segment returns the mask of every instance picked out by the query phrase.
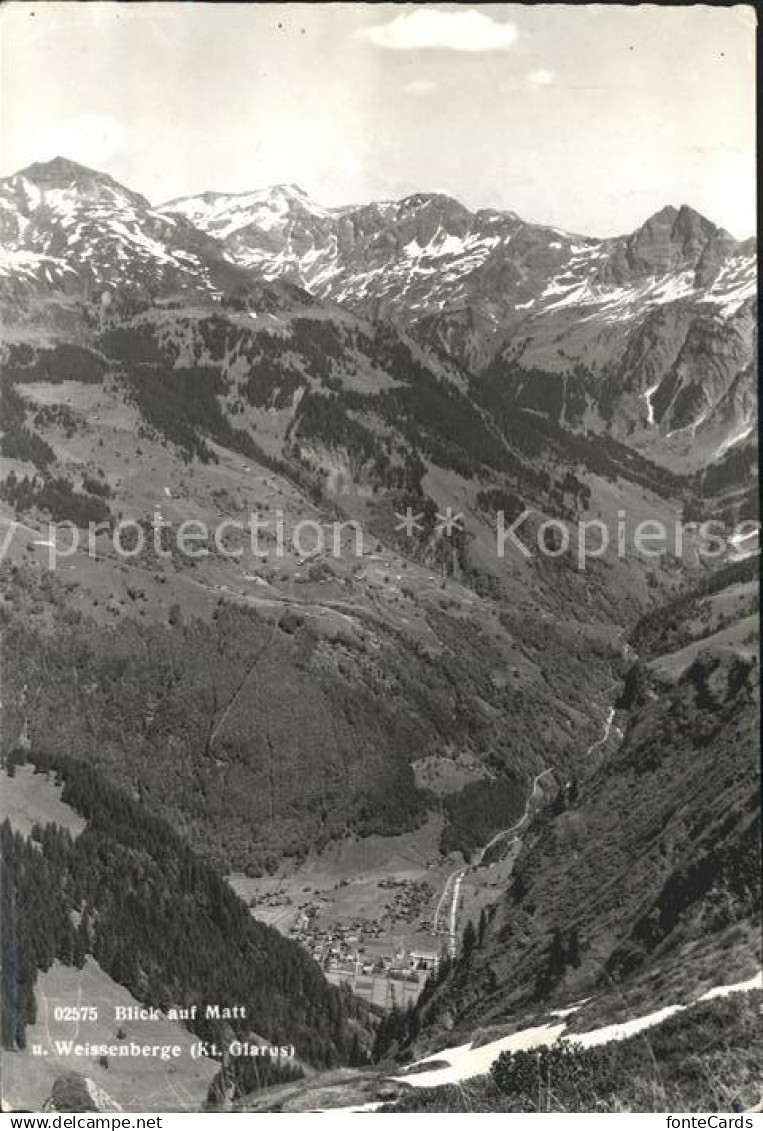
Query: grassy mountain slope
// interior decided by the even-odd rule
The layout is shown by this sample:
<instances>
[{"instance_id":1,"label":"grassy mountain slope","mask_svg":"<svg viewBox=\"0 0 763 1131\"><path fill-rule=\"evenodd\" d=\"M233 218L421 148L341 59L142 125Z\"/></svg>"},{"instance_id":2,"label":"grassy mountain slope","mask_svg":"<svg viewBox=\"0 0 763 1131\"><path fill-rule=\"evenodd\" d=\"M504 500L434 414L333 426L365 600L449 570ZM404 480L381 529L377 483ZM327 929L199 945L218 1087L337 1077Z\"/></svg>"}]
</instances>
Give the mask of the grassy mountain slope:
<instances>
[{"instance_id":1,"label":"grassy mountain slope","mask_svg":"<svg viewBox=\"0 0 763 1131\"><path fill-rule=\"evenodd\" d=\"M1 186L8 206L36 236L9 285L15 313L3 344L0 521L10 534L0 569L4 664L2 756L9 767L26 754L58 776L87 825L74 836L47 825L29 841L3 827L8 899L6 1044L19 1044L33 1015L36 972L94 955L107 975L146 1003L246 992L264 1036L300 1044L304 1065L322 1068L363 1055L371 1027L363 1008L329 987L306 955L257 923L220 877L237 869L249 880L347 851L388 839L403 859L406 837L436 828L434 873L450 879L481 857L481 846L520 819L532 781L544 772L551 805L529 823L519 861L498 860L511 885L477 929L468 928L461 956L403 1025L422 1045L590 995L574 1025L640 1010L713 981L722 960L730 977L755 965L756 776L753 761L757 672L753 558L727 575L699 559L691 532L684 552L590 556L584 571L560 532L593 519L613 533L620 513L673 526L682 516L752 517L749 482L756 455L744 433L705 471L682 451L665 467L651 415L680 434L688 421L700 461L748 422L752 327L745 280L727 319L695 297L635 318L677 238L694 273L697 255L747 257L699 225L692 216L664 215L639 241L608 246L596 280L615 304L587 321L552 294L478 375L465 366L480 333L461 311L427 328L411 310L394 325L364 304L347 307L225 260L217 241L88 171L65 164ZM497 552L499 513L509 522L527 510L524 537L533 543L552 519L551 553ZM558 257L546 230L524 236L523 264L575 258L571 237ZM201 556L180 553L172 536L189 519L206 527ZM602 742L598 714L625 677L615 725ZM267 527L259 548L233 532L254 513ZM49 522L101 529L76 549ZM701 433L702 398L723 416L723 428ZM443 920L455 881L420 912ZM245 1070L220 1084L241 1094L257 1082ZM111 536L121 519L134 525L121 554ZM618 323L622 287L637 325ZM713 289L717 261L691 287ZM411 536L400 521L408 509L417 519ZM489 877L471 905L484 908ZM34 203L45 192L52 219Z\"/></svg>"},{"instance_id":2,"label":"grassy mountain slope","mask_svg":"<svg viewBox=\"0 0 763 1131\"><path fill-rule=\"evenodd\" d=\"M202 1040L219 1042L221 1069L234 1089L247 1089L293 1071L301 1063L318 1067L347 1059L363 1033L364 1010L349 996L327 984L316 964L298 947L250 917L248 910L211 866L196 855L170 827L112 785L91 766L60 753L51 758L36 750L31 754L40 773L54 773L63 786L61 801L85 817L85 828L74 833L54 823L36 824L27 838L6 820L2 826L3 902L3 1044L11 1048L26 1048L26 1028L37 1020L35 979L56 960L80 969L91 954L104 971L146 1005L162 1008L195 1006L198 1012L187 1024ZM296 1046L298 1060L284 1065L227 1059L223 1054L232 1038ZM206 1004L244 1007L225 1023L205 1017ZM12 774L18 763L16 756L8 763Z\"/></svg>"},{"instance_id":3,"label":"grassy mountain slope","mask_svg":"<svg viewBox=\"0 0 763 1131\"><path fill-rule=\"evenodd\" d=\"M195 839L194 842L237 867L261 867L284 851L298 855L350 830L396 833L419 824L444 804L415 785L410 764L462 750L480 760L520 801L525 784L547 762L572 766L595 724L586 711L586 694L611 682L613 666L621 662L618 624L632 618L651 599L651 589L681 585L677 563L592 562L586 576L576 568L572 555L528 562L496 554L496 510L527 505L535 508L529 531L547 514L572 522L578 514L615 515L617 477L636 474L618 449L602 462L592 446L568 452L562 438L490 414L470 397L467 378L453 362L427 355L387 326L372 326L282 284L228 302L221 308L146 309L104 317L86 311L76 342L30 336L7 347L3 392L12 409L2 444L11 466L1 494L19 523L11 553L21 567L46 560L44 529L47 519L141 523L147 535L145 550L118 558L106 531L96 540L95 553L72 555L62 568L75 575L46 599L38 630L20 627L14 618L15 650L24 657L8 691L8 710L24 718L20 696L25 683L35 688L29 722L36 740L53 749L65 733L79 755L94 759ZM157 515L173 529L190 518L213 530L223 520L265 515L271 526L261 553L244 546L240 558L207 541L208 556L197 562L154 543ZM289 546L289 535L305 517L327 529L332 520L360 520L365 544L357 551L349 529L340 556ZM680 508L681 483L643 475L643 484L620 479L636 505L648 513L654 504L669 518ZM27 618L38 575L21 571L10 590ZM406 505L421 513L421 529L410 541L395 528ZM437 511L455 502L465 530L438 530ZM282 555L272 532L276 514L284 516L286 547ZM463 826L457 840L478 845L480 836Z\"/></svg>"},{"instance_id":4,"label":"grassy mountain slope","mask_svg":"<svg viewBox=\"0 0 763 1131\"><path fill-rule=\"evenodd\" d=\"M284 853L300 856L344 835L392 834L417 827L429 811L442 808L442 800L415 785L412 762L469 750L519 803L541 751L562 763L575 759L574 726L584 719L584 696L574 691L575 672L598 670L602 684L616 655L613 644L593 639L569 654L565 686L544 683L532 658L544 641L514 640L497 621L492 636L453 612L429 610L428 623L436 633L431 644L394 632L384 622L355 615L353 630L338 634L305 617L291 622L280 609L257 612L230 603L216 610L214 620L151 626L135 621L103 626L44 601L34 573L6 571L8 599L4 645L20 658L7 677L5 742L11 749L23 726L35 747L52 753L61 748L108 771L110 777L169 819L222 864L260 869ZM516 677L497 678L513 655ZM501 723L507 709L515 720L510 731ZM542 729L534 722L542 709L548 718ZM566 631L562 625L553 632L560 641Z\"/></svg>"},{"instance_id":5,"label":"grassy mountain slope","mask_svg":"<svg viewBox=\"0 0 763 1131\"><path fill-rule=\"evenodd\" d=\"M677 642L668 617L650 633L647 655L630 670L619 705L623 742L577 787L540 816L526 838L509 888L483 928L482 937L461 959L423 1014L434 1031L445 1022L465 1032L533 1010L539 1004L592 999L575 1014L574 1028L590 1028L592 1019L618 1020L718 981L736 982L760 964L757 899L759 876L758 790L756 752L758 689L757 632L747 616L750 602L727 602L727 618L742 627L733 644L717 631L697 639L695 652L679 664L667 664L659 642L663 631L668 648ZM702 620L704 597L682 603L686 626ZM648 635L643 627L634 637L644 646ZM722 588L713 599L727 597Z\"/></svg>"},{"instance_id":6,"label":"grassy mountain slope","mask_svg":"<svg viewBox=\"0 0 763 1131\"><path fill-rule=\"evenodd\" d=\"M733 1112L757 1110L760 1094L759 1070L761 1039L759 1015L761 996L758 991L698 1004L652 1027L646 1035L640 1034L590 1050L558 1046L548 1050L501 1054L487 1076L458 1085L409 1090L400 1100L381 1109L386 1112L558 1112Z\"/></svg>"}]
</instances>

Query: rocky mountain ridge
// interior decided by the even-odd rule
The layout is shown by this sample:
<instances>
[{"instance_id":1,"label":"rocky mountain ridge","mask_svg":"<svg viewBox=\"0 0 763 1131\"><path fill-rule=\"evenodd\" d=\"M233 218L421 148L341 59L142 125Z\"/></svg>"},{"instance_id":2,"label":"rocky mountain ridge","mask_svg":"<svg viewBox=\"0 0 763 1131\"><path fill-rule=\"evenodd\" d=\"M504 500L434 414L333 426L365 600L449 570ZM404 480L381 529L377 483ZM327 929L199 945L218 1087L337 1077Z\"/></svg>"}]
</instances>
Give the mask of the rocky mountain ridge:
<instances>
[{"instance_id":1,"label":"rocky mountain ridge","mask_svg":"<svg viewBox=\"0 0 763 1131\"><path fill-rule=\"evenodd\" d=\"M568 427L604 430L632 440L651 456L664 451L677 465L691 463L693 450L709 458L751 435L755 421L748 370L754 354L755 243L738 241L686 205L664 208L629 236L601 239L574 235L552 227L524 223L515 213L484 209L474 213L443 194L416 194L401 200L334 209L322 208L293 185L272 190L240 195L211 194L172 202L160 211L183 215L222 240L231 258L268 276L292 278L320 297L344 304L364 315L389 319L454 357L471 372L500 372L512 398ZM696 353L709 357L711 372L691 377Z\"/></svg>"},{"instance_id":2,"label":"rocky mountain ridge","mask_svg":"<svg viewBox=\"0 0 763 1131\"><path fill-rule=\"evenodd\" d=\"M180 217L165 216L153 208L147 199L117 183L111 178L62 157L34 165L0 182L0 230L4 246L0 258L0 285L12 308L27 295L60 293L110 301L117 291L155 296L175 293L211 297L244 278L215 241Z\"/></svg>"},{"instance_id":3,"label":"rocky mountain ridge","mask_svg":"<svg viewBox=\"0 0 763 1131\"><path fill-rule=\"evenodd\" d=\"M688 209L665 209L631 236L609 242L578 237L427 194L361 208L323 209L292 185L223 201L206 193L185 217L76 164L58 159L1 182L7 334L3 346L2 520L14 533L3 568L5 646L13 657L4 694L4 757L23 747L51 760L63 752L100 774L94 809L104 841L115 837L104 789L120 787L117 814L132 800L145 873L145 814L159 815L205 858L256 877L341 844L421 838L435 868L450 852L468 856L508 825L541 772L556 782L478 945L450 974L419 1018L440 1039L450 1027L503 1024L512 1007L559 1006L600 989L600 966L635 999L653 1003L686 967L688 983L710 977L731 946L745 964L755 955L750 920L755 713L753 550L733 584L666 609L712 568L687 553L590 559L585 570L556 542L547 554L496 553L497 516L533 512L522 533L532 543L546 517L564 525L600 518L613 532L621 510L671 526L684 515L751 488L754 316L749 250ZM304 1039L319 1042L312 1063L357 1059L370 1035L337 1015L336 1034L324 1032L332 994L289 942L282 1000L273 1017L287 1035L305 983L325 997ZM93 554L76 551L57 576L49 523L125 520L154 537L125 559L104 530ZM348 522L341 554L293 540L307 514L314 538L338 517L358 521L370 537L356 550ZM95 886L121 934L126 878L133 839ZM169 535L189 519L206 527L208 553L193 561L155 541L157 523ZM209 538L251 514L267 516L264 554ZM144 992L145 955L116 955L101 932L97 949L118 982ZM623 675L622 747L600 741L599 716ZM676 474L643 455L694 461L706 478ZM640 675L624 635L647 609L653 619L631 640L642 658ZM155 891L178 889L173 859L157 869ZM204 972L202 990L218 1000L215 969L231 971L230 958ZM151 898L144 910L178 921L168 899ZM71 890L78 896L82 858L71 848ZM249 910L220 897L247 931ZM60 904L63 945L70 937L69 905ZM25 944L33 950L46 931L35 921ZM269 1013L258 984L252 991L260 1020ZM191 981L181 963L170 972L183 990ZM442 797L423 773L441 770ZM139 951L158 934L135 932ZM283 518L284 552L271 522ZM344 275L332 276L341 241Z\"/></svg>"},{"instance_id":4,"label":"rocky mountain ridge","mask_svg":"<svg viewBox=\"0 0 763 1131\"><path fill-rule=\"evenodd\" d=\"M157 207L107 176L62 158L30 167L0 182L0 221L6 244L0 260L0 282L9 320L25 317L31 303L57 296L84 296L107 305L136 297L153 302L217 302L235 292L262 293L269 283L290 284L362 317L390 321L432 351L446 355L477 379L496 385L507 408L534 412L571 431L606 432L676 471L691 471L750 441L755 429L755 257L753 241L738 241L686 205L664 208L631 234L600 240L522 221L515 213L486 209L473 212L443 194L417 193L401 200L335 208L324 208L294 184L239 194L206 193Z\"/></svg>"}]
</instances>

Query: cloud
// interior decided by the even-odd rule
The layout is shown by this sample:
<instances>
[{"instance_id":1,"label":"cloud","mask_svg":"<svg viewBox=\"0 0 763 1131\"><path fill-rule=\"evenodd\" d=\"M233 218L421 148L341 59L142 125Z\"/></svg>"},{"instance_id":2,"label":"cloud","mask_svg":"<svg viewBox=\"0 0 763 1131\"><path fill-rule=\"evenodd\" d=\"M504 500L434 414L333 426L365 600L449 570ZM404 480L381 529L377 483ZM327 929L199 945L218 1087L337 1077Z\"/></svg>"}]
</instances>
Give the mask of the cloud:
<instances>
[{"instance_id":1,"label":"cloud","mask_svg":"<svg viewBox=\"0 0 763 1131\"><path fill-rule=\"evenodd\" d=\"M496 21L489 15L472 9L453 11L421 8L396 16L392 21L362 29L356 34L377 46L397 50L440 49L465 52L481 52L505 50L513 45L517 37L516 25Z\"/></svg>"},{"instance_id":2,"label":"cloud","mask_svg":"<svg viewBox=\"0 0 763 1131\"><path fill-rule=\"evenodd\" d=\"M547 69L541 68L530 73L527 78L528 85L535 88L551 85L555 80L555 76L553 72Z\"/></svg>"},{"instance_id":3,"label":"cloud","mask_svg":"<svg viewBox=\"0 0 763 1131\"><path fill-rule=\"evenodd\" d=\"M402 87L404 93L416 95L424 95L432 93L440 89L439 84L431 80L425 79L417 79L409 82Z\"/></svg>"},{"instance_id":4,"label":"cloud","mask_svg":"<svg viewBox=\"0 0 763 1131\"><path fill-rule=\"evenodd\" d=\"M125 149L127 144L125 131L117 119L111 116L92 113L87 113L49 127L40 136L35 146L35 151L43 159L59 155L80 161L85 164L97 166Z\"/></svg>"}]
</instances>

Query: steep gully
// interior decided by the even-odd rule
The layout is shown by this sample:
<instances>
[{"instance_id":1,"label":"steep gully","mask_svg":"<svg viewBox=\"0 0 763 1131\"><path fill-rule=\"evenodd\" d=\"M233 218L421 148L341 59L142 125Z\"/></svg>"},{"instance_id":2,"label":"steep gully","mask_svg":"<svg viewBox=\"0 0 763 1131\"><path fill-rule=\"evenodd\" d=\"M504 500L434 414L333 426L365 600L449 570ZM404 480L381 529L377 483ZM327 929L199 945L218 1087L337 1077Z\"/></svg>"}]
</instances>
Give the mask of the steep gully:
<instances>
[{"instance_id":1,"label":"steep gully","mask_svg":"<svg viewBox=\"0 0 763 1131\"><path fill-rule=\"evenodd\" d=\"M514 836L525 826L542 794L540 783L545 776L553 772L553 767L547 767L534 777L531 789L527 797L522 817L510 827L495 834L487 844L480 850L478 858L465 868L457 869L448 876L434 912L432 926L432 934L437 936L443 916L443 909L449 898L449 905L447 915L448 953L450 958L455 958L458 951L457 919L461 887L464 877L482 866L486 855L492 848ZM587 748L586 757L591 756L596 750L605 746L610 736L616 709L609 707L604 723L602 736ZM618 685L616 683L606 690L610 691Z\"/></svg>"}]
</instances>

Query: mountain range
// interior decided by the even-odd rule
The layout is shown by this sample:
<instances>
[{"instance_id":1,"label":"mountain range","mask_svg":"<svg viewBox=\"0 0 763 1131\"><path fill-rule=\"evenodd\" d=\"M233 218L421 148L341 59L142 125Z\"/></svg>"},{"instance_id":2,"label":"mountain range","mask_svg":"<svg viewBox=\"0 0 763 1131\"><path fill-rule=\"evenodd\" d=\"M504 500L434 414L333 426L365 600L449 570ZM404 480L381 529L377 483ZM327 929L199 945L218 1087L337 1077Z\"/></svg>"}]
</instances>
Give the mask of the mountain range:
<instances>
[{"instance_id":1,"label":"mountain range","mask_svg":"<svg viewBox=\"0 0 763 1131\"><path fill-rule=\"evenodd\" d=\"M472 372L496 374L521 404L574 427L606 429L653 452L664 445L664 435L691 437L694 452L713 438L722 452L754 431L754 402L751 367L754 349L755 242L739 242L687 206L664 208L631 234L618 238L594 239L523 221L513 213L484 210L472 213L450 197L420 193L402 200L326 210L294 186L279 186L266 192L232 196L211 194L177 200L161 207L164 214L181 215L222 241L231 259L270 278L290 277L320 297L339 302L368 317L384 317L447 352ZM700 353L704 372L696 373Z\"/></svg>"},{"instance_id":2,"label":"mountain range","mask_svg":"<svg viewBox=\"0 0 763 1131\"><path fill-rule=\"evenodd\" d=\"M663 208L634 232L617 238L590 238L523 221L511 211L470 211L450 197L431 193L355 207L324 208L292 184L237 195L207 193L152 207L147 200L105 176L61 158L31 167L0 183L0 204L5 248L0 263L9 307L37 294L123 292L165 299L183 293L212 301L236 288L286 281L364 318L389 321L432 350L443 352L479 380L499 384L504 400L572 430L606 432L676 470L693 470L750 439L757 427L754 389L756 256L754 241L738 241L687 206Z\"/></svg>"},{"instance_id":3,"label":"mountain range","mask_svg":"<svg viewBox=\"0 0 763 1131\"><path fill-rule=\"evenodd\" d=\"M189 1002L234 985L274 954L278 973L270 993L245 986L255 1019L236 1034L285 1044L296 1029L304 1054L279 1079L349 1063L379 1077L368 1057L406 1059L474 1034L591 995L590 1016L705 986L731 952L743 978L754 961L750 825L755 684L756 537L730 542L719 559L703 558L696 529L660 553L596 554L580 565L579 524L608 529L613 548L619 522L756 519L755 252L686 206L665 208L626 236L601 240L523 221L511 212L469 209L441 194L327 209L290 184L235 195L208 193L156 205L104 174L58 157L0 181L2 341L0 522L11 535L0 562L4 656L2 758L15 781L2 835L14 868L34 872L36 899L6 944L4 994L19 1022L3 1035L26 1076L24 1030L36 1031L36 989L79 961L106 993ZM381 957L399 946L458 950L412 1011L387 1015L325 985L324 936L341 953L350 934ZM214 1061L214 1103L246 1105L259 1079ZM265 520L264 550L212 537L254 513ZM208 531L198 558L180 552L170 536L189 520ZM495 540L499 522L525 516L521 537L537 554ZM124 522L145 533L144 545L118 552L112 535ZM86 880L88 844L99 850L100 896ZM59 547L53 523L80 530L80 545ZM62 811L60 788L72 836L45 831ZM250 926L251 914L277 925L287 939ZM233 926L224 939L214 932L216 906ZM465 948L458 940L469 920L483 924ZM327 541L295 538L305 521ZM110 1068L99 1066L95 1083L108 1092ZM140 923L161 923L149 946ZM118 895L130 874L129 907ZM338 522L340 553L328 549ZM186 933L172 933L181 908Z\"/></svg>"}]
</instances>

